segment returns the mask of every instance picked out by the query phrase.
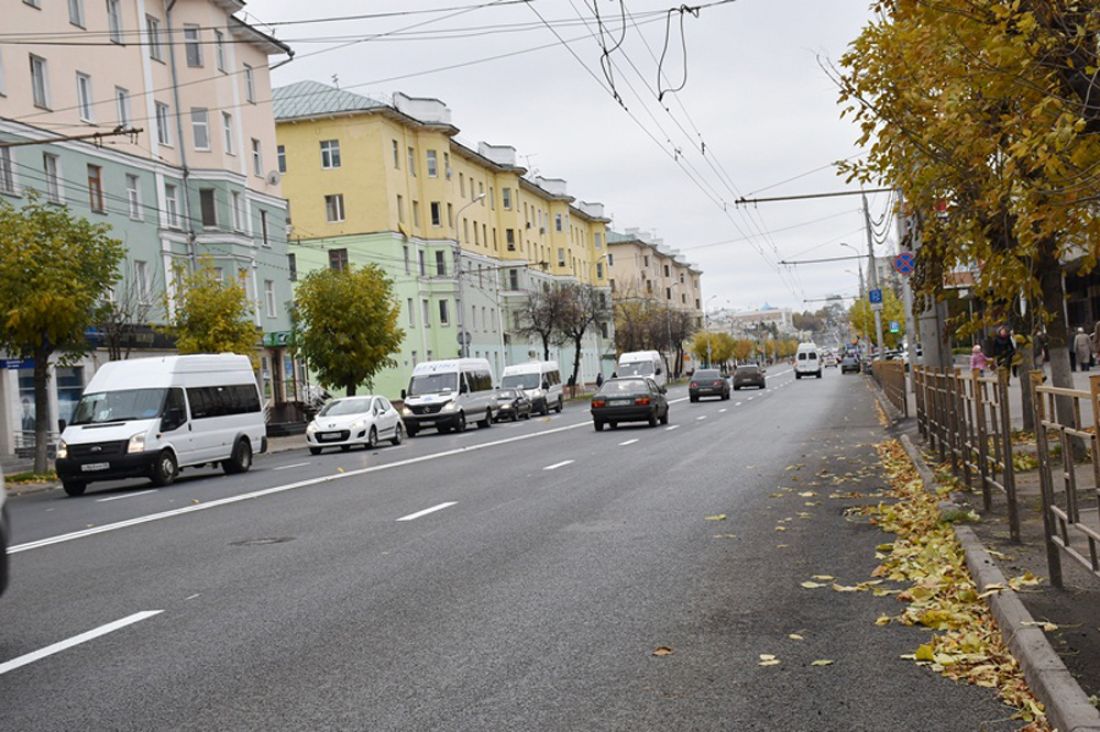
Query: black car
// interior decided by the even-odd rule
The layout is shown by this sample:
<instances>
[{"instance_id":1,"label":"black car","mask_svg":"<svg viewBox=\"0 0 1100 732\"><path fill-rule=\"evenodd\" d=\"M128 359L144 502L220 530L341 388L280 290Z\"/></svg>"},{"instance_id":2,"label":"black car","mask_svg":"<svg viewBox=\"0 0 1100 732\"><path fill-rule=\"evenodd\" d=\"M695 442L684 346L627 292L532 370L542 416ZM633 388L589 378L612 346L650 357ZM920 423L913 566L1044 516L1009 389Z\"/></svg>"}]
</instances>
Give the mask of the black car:
<instances>
[{"instance_id":1,"label":"black car","mask_svg":"<svg viewBox=\"0 0 1100 732\"><path fill-rule=\"evenodd\" d=\"M509 420L514 422L521 418L530 419L533 409L533 405L522 389L498 389L496 397L497 403L493 421Z\"/></svg>"},{"instance_id":2,"label":"black car","mask_svg":"<svg viewBox=\"0 0 1100 732\"><path fill-rule=\"evenodd\" d=\"M739 390L743 387L752 386L762 389L766 388L766 380L764 370L756 364L744 364L737 367L733 377L733 386L734 390Z\"/></svg>"},{"instance_id":3,"label":"black car","mask_svg":"<svg viewBox=\"0 0 1100 732\"><path fill-rule=\"evenodd\" d=\"M723 376L718 369L699 369L693 375L689 387L689 397L691 402L697 402L702 396L713 396L725 400L730 399L730 388L728 380Z\"/></svg>"},{"instance_id":4,"label":"black car","mask_svg":"<svg viewBox=\"0 0 1100 732\"><path fill-rule=\"evenodd\" d=\"M642 377L625 377L611 379L605 382L598 392L591 399L591 411L595 431L601 431L606 423L614 430L620 422L647 421L651 427L668 423L669 408L664 389L651 379Z\"/></svg>"}]
</instances>

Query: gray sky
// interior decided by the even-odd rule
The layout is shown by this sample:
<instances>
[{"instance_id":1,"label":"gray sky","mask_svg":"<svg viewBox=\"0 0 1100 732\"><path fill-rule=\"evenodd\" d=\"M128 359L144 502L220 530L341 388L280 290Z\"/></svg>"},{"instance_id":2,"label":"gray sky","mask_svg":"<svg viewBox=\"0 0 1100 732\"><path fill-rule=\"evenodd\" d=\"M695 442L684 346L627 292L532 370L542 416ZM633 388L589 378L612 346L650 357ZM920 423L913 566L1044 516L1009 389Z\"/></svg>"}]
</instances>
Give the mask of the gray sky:
<instances>
[{"instance_id":1,"label":"gray sky","mask_svg":"<svg viewBox=\"0 0 1100 732\"><path fill-rule=\"evenodd\" d=\"M840 120L835 88L818 66L818 56L836 60L870 17L867 0L743 0L702 10L699 18L686 17L687 77L683 91L665 96L666 113L650 90L657 85L657 66L642 38L659 57L665 37L665 21L656 11L676 5L670 0L625 0L639 28L628 20L626 39L611 56L616 87L630 111L658 142L653 141L609 95L600 65L601 47L588 34L596 29L593 2L612 31L620 28L618 0L536 0L531 4L549 21L572 21L555 28L564 39L585 38L569 45L600 80L599 84L540 21L531 6L494 6L453 15L458 11L278 27L276 35L292 44L300 58L275 72L275 85L306 79L330 82L335 73L342 87L387 100L394 91L440 98L450 107L462 141L512 145L542 176L566 178L571 196L604 203L618 230L633 226L653 231L702 267L704 296L712 309L725 305L744 309L762 304L815 308L821 303L802 304L802 299L857 292L856 261L776 270L775 260L852 255L839 241L867 250L858 197L762 205L754 210L733 207L735 199L858 153L854 124ZM247 9L261 22L468 6L488 0L329 0L314 3L286 0L251 0ZM765 196L840 190L847 186L827 168L760 193ZM361 37L415 25L413 30L306 57L335 43L304 43L309 38ZM669 87L682 81L684 69L676 15L665 68ZM529 23L530 30L452 38L439 37L456 29ZM386 80L547 44L553 47L461 68ZM886 195L870 196L872 216L878 218L888 206ZM672 159L677 156L710 195L709 199ZM706 158L700 153L697 129L706 144ZM893 247L893 229L879 255ZM748 240L705 246L749 235ZM728 215L711 198L726 202ZM608 48L619 39L610 33ZM578 12L590 23L581 26Z\"/></svg>"}]
</instances>

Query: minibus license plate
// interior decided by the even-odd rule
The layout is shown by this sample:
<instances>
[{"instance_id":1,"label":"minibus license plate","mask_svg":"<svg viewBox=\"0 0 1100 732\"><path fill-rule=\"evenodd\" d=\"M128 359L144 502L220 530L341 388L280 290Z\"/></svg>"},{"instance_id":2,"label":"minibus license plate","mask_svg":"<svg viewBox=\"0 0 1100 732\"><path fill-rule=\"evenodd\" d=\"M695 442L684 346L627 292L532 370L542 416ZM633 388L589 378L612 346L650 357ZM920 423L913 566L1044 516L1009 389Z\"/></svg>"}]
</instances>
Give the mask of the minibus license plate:
<instances>
[{"instance_id":1,"label":"minibus license plate","mask_svg":"<svg viewBox=\"0 0 1100 732\"><path fill-rule=\"evenodd\" d=\"M110 463L106 462L101 462L99 463L89 463L81 465L81 470L85 472L90 472L110 469Z\"/></svg>"}]
</instances>

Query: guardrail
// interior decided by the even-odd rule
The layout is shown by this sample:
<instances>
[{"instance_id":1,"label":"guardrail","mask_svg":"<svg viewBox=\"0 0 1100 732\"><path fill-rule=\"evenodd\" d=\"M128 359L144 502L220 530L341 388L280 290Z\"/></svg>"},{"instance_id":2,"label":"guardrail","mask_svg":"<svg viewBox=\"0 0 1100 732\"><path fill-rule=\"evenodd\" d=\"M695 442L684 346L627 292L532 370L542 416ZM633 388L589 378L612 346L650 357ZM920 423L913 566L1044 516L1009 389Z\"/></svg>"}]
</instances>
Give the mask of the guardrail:
<instances>
[{"instance_id":1,"label":"guardrail","mask_svg":"<svg viewBox=\"0 0 1100 732\"><path fill-rule=\"evenodd\" d=\"M893 361L877 360L872 363L872 374L876 381L882 389L887 398L904 416L908 417L907 383L905 365L900 361Z\"/></svg>"}]
</instances>

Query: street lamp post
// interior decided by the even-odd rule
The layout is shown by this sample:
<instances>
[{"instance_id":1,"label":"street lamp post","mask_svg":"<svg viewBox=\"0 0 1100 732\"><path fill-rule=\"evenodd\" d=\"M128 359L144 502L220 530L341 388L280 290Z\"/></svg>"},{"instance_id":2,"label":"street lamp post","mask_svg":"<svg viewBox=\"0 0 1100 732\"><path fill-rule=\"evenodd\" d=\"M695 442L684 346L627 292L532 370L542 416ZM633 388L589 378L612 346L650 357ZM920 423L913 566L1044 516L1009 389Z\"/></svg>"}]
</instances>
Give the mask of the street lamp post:
<instances>
[{"instance_id":1,"label":"street lamp post","mask_svg":"<svg viewBox=\"0 0 1100 732\"><path fill-rule=\"evenodd\" d=\"M460 216L466 209L486 198L486 193L480 193L462 207L455 213L452 225L456 246L455 273L457 284L456 309L457 313L458 338L460 347L459 351L460 357L464 358L469 356L468 340L464 325L464 309L462 268L461 255L461 244L458 237L457 226Z\"/></svg>"},{"instance_id":2,"label":"street lamp post","mask_svg":"<svg viewBox=\"0 0 1100 732\"><path fill-rule=\"evenodd\" d=\"M855 252L860 257L857 261L859 284L859 289L860 297L862 298L866 296L866 291L865 293L862 265L862 259L863 255L852 245L845 243L840 243L840 246L848 248Z\"/></svg>"},{"instance_id":3,"label":"street lamp post","mask_svg":"<svg viewBox=\"0 0 1100 732\"><path fill-rule=\"evenodd\" d=\"M671 293L673 288L677 287L682 283L674 282L669 287L669 296L666 300L666 323L668 338L668 346L670 351L669 358L666 364L672 372L671 363L672 351L674 350L672 337L671 322ZM671 378L674 374L670 373L667 377Z\"/></svg>"}]
</instances>

